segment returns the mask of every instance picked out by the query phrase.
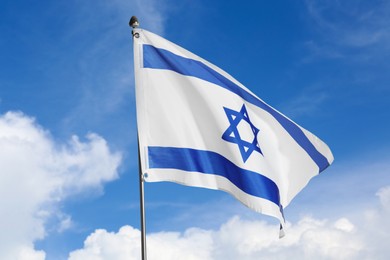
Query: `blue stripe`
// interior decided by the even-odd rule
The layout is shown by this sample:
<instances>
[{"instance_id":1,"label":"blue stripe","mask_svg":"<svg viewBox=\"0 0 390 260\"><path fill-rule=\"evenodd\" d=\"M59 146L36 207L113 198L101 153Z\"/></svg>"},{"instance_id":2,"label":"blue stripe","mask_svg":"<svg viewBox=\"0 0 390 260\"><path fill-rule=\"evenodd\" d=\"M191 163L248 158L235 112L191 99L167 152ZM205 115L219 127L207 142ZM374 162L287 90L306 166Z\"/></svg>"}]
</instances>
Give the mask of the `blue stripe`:
<instances>
[{"instance_id":1,"label":"blue stripe","mask_svg":"<svg viewBox=\"0 0 390 260\"><path fill-rule=\"evenodd\" d=\"M185 148L163 147L148 147L149 168L164 169L176 169L186 171L217 175L224 177L245 193L271 201L277 205L282 209L280 203L279 190L276 184L270 179L258 173L240 168L230 161L221 155L215 152L198 150Z\"/></svg>"},{"instance_id":2,"label":"blue stripe","mask_svg":"<svg viewBox=\"0 0 390 260\"><path fill-rule=\"evenodd\" d=\"M149 45L143 45L143 50L144 68L160 69L171 70L186 76L192 76L218 85L236 94L246 101L263 109L273 116L284 128L291 136L307 153L318 166L320 172L327 168L329 164L328 160L318 151L298 126L268 105L252 94L243 89L222 75L206 65L199 61L179 56L169 51Z\"/></svg>"}]
</instances>

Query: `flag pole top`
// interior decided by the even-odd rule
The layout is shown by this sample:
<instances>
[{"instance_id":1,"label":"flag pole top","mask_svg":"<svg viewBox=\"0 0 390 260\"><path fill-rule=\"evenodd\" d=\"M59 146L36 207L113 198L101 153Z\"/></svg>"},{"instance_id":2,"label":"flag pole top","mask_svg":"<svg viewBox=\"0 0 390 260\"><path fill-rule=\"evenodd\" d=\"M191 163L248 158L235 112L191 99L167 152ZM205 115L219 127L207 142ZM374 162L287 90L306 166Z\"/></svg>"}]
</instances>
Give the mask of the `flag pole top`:
<instances>
[{"instance_id":1,"label":"flag pole top","mask_svg":"<svg viewBox=\"0 0 390 260\"><path fill-rule=\"evenodd\" d=\"M129 22L129 25L132 29L133 27L132 33L133 37L138 38L139 38L139 34L138 32L134 32L134 28L135 29L139 26L139 22L137 17L136 16L132 16Z\"/></svg>"},{"instance_id":2,"label":"flag pole top","mask_svg":"<svg viewBox=\"0 0 390 260\"><path fill-rule=\"evenodd\" d=\"M139 26L139 22L137 17L136 16L132 16L129 22L129 26L133 28L134 29L138 27Z\"/></svg>"}]
</instances>

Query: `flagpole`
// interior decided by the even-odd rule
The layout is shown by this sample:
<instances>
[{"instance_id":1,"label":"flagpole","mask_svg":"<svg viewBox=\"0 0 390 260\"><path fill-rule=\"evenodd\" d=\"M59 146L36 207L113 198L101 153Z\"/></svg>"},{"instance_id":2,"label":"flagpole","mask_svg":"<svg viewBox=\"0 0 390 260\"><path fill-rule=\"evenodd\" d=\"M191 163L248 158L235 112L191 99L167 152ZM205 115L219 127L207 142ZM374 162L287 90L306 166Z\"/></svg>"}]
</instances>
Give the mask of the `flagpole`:
<instances>
[{"instance_id":1,"label":"flagpole","mask_svg":"<svg viewBox=\"0 0 390 260\"><path fill-rule=\"evenodd\" d=\"M145 216L144 195L144 180L141 168L140 150L139 145L139 139L138 142L138 154L139 174L139 181L140 201L140 210L141 230L141 246L142 260L147 260L146 239L146 225Z\"/></svg>"},{"instance_id":2,"label":"flagpole","mask_svg":"<svg viewBox=\"0 0 390 260\"><path fill-rule=\"evenodd\" d=\"M141 250L142 260L147 260L146 238L146 227L145 214L144 193L144 178L142 172L141 162L140 151L139 137L137 135L138 155L138 161L139 175L140 207L140 211L141 233ZM133 29L139 26L139 23L137 17L133 16L132 16L129 22L129 26L133 28ZM134 33L134 31L132 31L133 39L133 45L134 43L134 37L138 38L139 37L138 33Z\"/></svg>"}]
</instances>

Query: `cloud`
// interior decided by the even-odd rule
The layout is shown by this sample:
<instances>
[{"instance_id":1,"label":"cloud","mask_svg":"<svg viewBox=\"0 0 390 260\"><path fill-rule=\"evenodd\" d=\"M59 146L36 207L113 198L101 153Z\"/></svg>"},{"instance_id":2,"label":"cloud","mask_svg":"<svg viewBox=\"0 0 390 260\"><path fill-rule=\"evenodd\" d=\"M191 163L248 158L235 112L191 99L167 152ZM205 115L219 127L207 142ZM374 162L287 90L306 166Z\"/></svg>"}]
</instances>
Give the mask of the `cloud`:
<instances>
[{"instance_id":1,"label":"cloud","mask_svg":"<svg viewBox=\"0 0 390 260\"><path fill-rule=\"evenodd\" d=\"M58 219L58 231L62 231L70 227L72 218L58 210L61 202L69 196L87 191L102 192L104 183L118 178L118 167L121 162L121 154L111 152L105 140L101 137L92 133L88 134L85 141L81 141L77 136L73 136L68 143L63 144L55 140L48 131L36 123L34 119L19 112L8 112L0 116L0 193L1 197L0 204L0 259L44 259L45 253L41 251L35 251L33 247L33 241L44 238L47 232L46 225L49 219L54 217Z\"/></svg>"},{"instance_id":2,"label":"cloud","mask_svg":"<svg viewBox=\"0 0 390 260\"><path fill-rule=\"evenodd\" d=\"M17 248L17 250L19 252L13 255L8 255L12 257L9 259L26 260L38 260L45 259L45 252L40 250L38 251L35 250L31 247L27 247L24 246Z\"/></svg>"},{"instance_id":3,"label":"cloud","mask_svg":"<svg viewBox=\"0 0 390 260\"><path fill-rule=\"evenodd\" d=\"M386 1L352 1L354 0L343 1L333 0L329 1L307 0L306 5L310 19L312 28L317 32L322 41L309 41L306 46L312 51L312 55L331 58L338 58L347 57L356 61L364 61L383 58L388 52L390 44L390 33L388 29L390 25L390 4Z\"/></svg>"},{"instance_id":4,"label":"cloud","mask_svg":"<svg viewBox=\"0 0 390 260\"><path fill-rule=\"evenodd\" d=\"M308 88L304 90L299 94L295 97L285 103L281 104L281 111L285 111L285 114L294 119L298 117L307 115L311 116L314 115L318 116L320 106L329 98L327 93L323 90L318 87L311 87L313 88Z\"/></svg>"},{"instance_id":5,"label":"cloud","mask_svg":"<svg viewBox=\"0 0 390 260\"><path fill-rule=\"evenodd\" d=\"M380 205L371 209L361 209L362 219L341 217L333 221L325 219L317 219L310 216L303 217L296 223L288 225L286 238L278 239L277 227L264 221L244 220L237 216L232 218L215 230L210 230L195 228L190 228L182 232L171 232L167 231L148 234L147 243L149 259L169 260L180 259L191 259L195 260L220 259L228 260L239 259L351 259L387 259L390 254L387 243L388 243L390 226L387 221L390 216L390 185L379 190L377 194L380 200ZM90 259L140 259L140 231L130 226L124 226L116 233L100 229L95 231L85 240L83 248L70 253L69 260Z\"/></svg>"},{"instance_id":6,"label":"cloud","mask_svg":"<svg viewBox=\"0 0 390 260\"><path fill-rule=\"evenodd\" d=\"M164 34L164 18L163 14L167 9L165 1L145 0L135 0L131 1L115 0L114 1L97 3L86 2L78 3L69 21L72 26L68 26L62 33L62 42L72 42L72 50L67 51L64 56L63 49L59 49L54 55L59 55L64 63L67 63L77 80L73 85L74 90L77 94L73 107L65 116L62 123L63 128L72 131L80 126L79 122L83 121L86 126L93 129L110 126L112 118L122 116L124 120L118 120L118 124L127 124L123 127L115 127L114 131L131 128L128 118L129 114L134 115L134 108L129 106L134 97L134 88L133 57L131 29L128 25L131 15L138 15L141 27L159 34ZM73 48L77 55L71 56ZM122 138L119 143L124 142ZM68 63L72 63L71 67Z\"/></svg>"}]
</instances>

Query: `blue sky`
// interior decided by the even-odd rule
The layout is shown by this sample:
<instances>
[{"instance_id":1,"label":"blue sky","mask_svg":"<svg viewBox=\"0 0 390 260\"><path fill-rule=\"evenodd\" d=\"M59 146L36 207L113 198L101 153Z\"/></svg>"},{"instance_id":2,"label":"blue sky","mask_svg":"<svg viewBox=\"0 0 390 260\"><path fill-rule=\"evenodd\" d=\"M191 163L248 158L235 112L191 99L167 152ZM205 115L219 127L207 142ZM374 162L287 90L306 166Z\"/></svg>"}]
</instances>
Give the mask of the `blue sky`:
<instances>
[{"instance_id":1,"label":"blue sky","mask_svg":"<svg viewBox=\"0 0 390 260\"><path fill-rule=\"evenodd\" d=\"M171 0L53 1L3 0L0 4L0 192L0 214L1 218L0 255L2 259L112 259L137 259L139 251L138 172L132 42L128 19L137 14L142 27L169 39L224 69L268 103L325 141L331 148L335 157L333 165L309 184L288 207L285 214L289 224L286 237L278 241L278 221L250 211L224 192L186 187L170 183L146 183L147 225L152 259L252 259L276 257L283 259L296 255L309 259L349 259L364 258L387 259L390 251L383 241L389 240L390 194L390 46L390 4L386 1L321 1L317 0L295 1L175 1Z\"/></svg>"}]
</instances>

